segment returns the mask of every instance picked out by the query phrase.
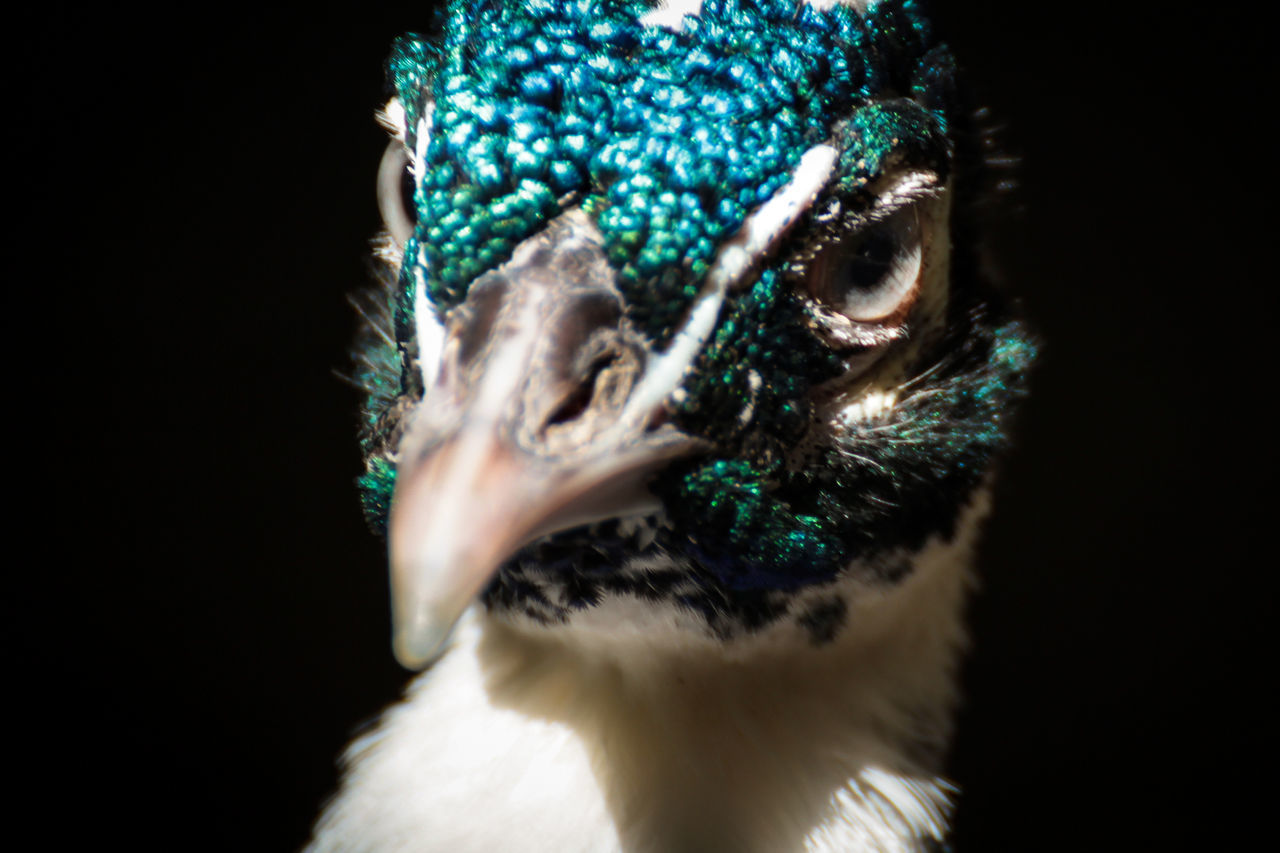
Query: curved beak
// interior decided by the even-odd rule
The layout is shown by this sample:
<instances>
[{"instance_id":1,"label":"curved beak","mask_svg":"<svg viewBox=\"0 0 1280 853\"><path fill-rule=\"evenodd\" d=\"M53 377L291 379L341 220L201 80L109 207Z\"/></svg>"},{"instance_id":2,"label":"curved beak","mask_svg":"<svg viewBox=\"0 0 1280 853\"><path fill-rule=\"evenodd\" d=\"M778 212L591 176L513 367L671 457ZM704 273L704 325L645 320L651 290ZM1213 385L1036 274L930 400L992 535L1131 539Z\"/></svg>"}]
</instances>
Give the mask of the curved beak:
<instances>
[{"instance_id":1,"label":"curved beak","mask_svg":"<svg viewBox=\"0 0 1280 853\"><path fill-rule=\"evenodd\" d=\"M569 213L517 249L510 262L474 281L464 302L448 313L438 372L409 421L399 447L397 481L390 514L389 537L395 656L405 667L419 670L437 657L459 617L515 551L539 537L592 522L658 508L646 485L649 478L673 459L698 449L698 442L664 422L666 393L654 394L654 373L661 360L628 325L594 224L582 214ZM675 385L683 371L662 364L660 382Z\"/></svg>"}]
</instances>

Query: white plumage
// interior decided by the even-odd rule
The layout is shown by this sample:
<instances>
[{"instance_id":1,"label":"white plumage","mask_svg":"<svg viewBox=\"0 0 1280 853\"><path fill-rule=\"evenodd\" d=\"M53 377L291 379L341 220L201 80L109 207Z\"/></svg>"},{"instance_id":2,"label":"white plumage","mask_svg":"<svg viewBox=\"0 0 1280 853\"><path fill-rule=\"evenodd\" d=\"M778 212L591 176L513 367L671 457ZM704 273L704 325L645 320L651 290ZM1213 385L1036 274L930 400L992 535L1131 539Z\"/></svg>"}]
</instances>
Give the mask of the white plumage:
<instances>
[{"instance_id":1,"label":"white plumage","mask_svg":"<svg viewBox=\"0 0 1280 853\"><path fill-rule=\"evenodd\" d=\"M347 785L317 827L313 851L585 851L642 853L729 850L745 853L883 851L914 851L923 840L943 838L954 789L927 766L934 757L908 754L927 728L940 748L947 742L955 695L952 676L965 636L960 614L976 527L987 507L982 497L966 514L962 536L927 547L912 578L894 590L861 599L850 630L817 651L800 632L784 627L731 650L714 640L691 647L687 633L661 624L667 617L637 602L631 614L605 607L561 632L522 631L488 618L478 606L466 613L445 656L411 685L405 701L389 711L378 727L351 745ZM924 708L937 715L925 721L907 712Z\"/></svg>"}]
</instances>

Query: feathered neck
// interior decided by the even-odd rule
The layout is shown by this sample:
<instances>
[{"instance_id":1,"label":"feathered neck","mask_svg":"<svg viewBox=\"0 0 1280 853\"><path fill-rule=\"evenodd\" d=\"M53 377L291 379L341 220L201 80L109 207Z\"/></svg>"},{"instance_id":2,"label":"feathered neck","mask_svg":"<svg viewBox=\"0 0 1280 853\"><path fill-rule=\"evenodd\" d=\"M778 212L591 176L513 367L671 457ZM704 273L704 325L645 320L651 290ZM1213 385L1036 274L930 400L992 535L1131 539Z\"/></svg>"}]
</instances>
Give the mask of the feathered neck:
<instances>
[{"instance_id":1,"label":"feathered neck","mask_svg":"<svg viewBox=\"0 0 1280 853\"><path fill-rule=\"evenodd\" d=\"M512 626L475 607L461 625L450 650L348 755L349 778L318 826L313 850L592 851L915 851L945 834L951 787L937 774L955 701L954 666L964 638L961 616L974 530L987 505L983 494L970 508L950 541L933 540L916 555L912 575L896 586L856 591L843 630L823 646L799 630L716 645L646 639L663 633L605 631L623 613L604 604L592 618L553 630L532 624Z\"/></svg>"}]
</instances>

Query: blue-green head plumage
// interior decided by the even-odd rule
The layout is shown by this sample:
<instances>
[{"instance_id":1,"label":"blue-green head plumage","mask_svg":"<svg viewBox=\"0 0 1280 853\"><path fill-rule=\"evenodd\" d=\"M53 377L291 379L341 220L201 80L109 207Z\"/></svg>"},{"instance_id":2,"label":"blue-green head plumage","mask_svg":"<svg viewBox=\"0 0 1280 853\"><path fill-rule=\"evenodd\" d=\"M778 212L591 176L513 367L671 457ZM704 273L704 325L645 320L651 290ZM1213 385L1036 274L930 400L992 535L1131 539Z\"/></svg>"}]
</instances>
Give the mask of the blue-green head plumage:
<instances>
[{"instance_id":1,"label":"blue-green head plumage","mask_svg":"<svg viewBox=\"0 0 1280 853\"><path fill-rule=\"evenodd\" d=\"M962 124L951 55L911 0L819 8L792 0L708 0L677 24L654 25L652 3L591 0L453 0L442 14L437 36L400 38L387 65L399 112L398 142L410 164L412 225L397 245L398 272L379 307L389 319L364 347L361 381L370 391L361 432L369 467L361 482L367 516L384 530L411 420L434 403L422 366L442 344L421 340L427 326L443 334L485 312L487 289L516 292L520 252L567 214L586 227L619 308L608 322L628 366L621 397L681 345L698 307L728 274L710 328L648 422L688 441L645 472L644 487L659 506L642 548L680 567L680 603L714 620L735 609L750 622L768 621L770 593L829 583L857 561L917 549L932 536L946 536L1003 443L1009 406L1020 397L1034 347L962 260L948 261L946 236ZM557 528L511 555L487 586L491 604L535 609L556 619L613 591L635 593L634 575L616 571L632 546L626 526L600 517L592 527ZM808 177L807 152L830 152L823 176L759 248L742 236L760 225L759 212ZM619 362L615 350L585 369L587 401L571 396L546 423L594 412L594 390ZM563 556L585 540L604 558L588 568ZM754 247L740 270L726 247L736 242ZM434 449L456 423L421 444ZM652 571L644 582L651 591L666 584Z\"/></svg>"},{"instance_id":2,"label":"blue-green head plumage","mask_svg":"<svg viewBox=\"0 0 1280 853\"><path fill-rule=\"evenodd\" d=\"M783 184L805 150L830 136L838 120L851 122L842 182L852 189L867 184L891 162L919 156L943 164L951 61L945 48L931 49L928 27L910 3L878 3L863 17L841 5L823 12L786 0L745 3L711 0L677 32L641 23L646 3L562 2L513 3L456 1L449 6L444 38L436 45L411 36L397 42L389 65L392 82L405 108L410 146L414 145L418 118L432 110L426 168L414 200L419 217L413 248L423 251L432 301L442 309L457 303L475 277L507 257L516 243L532 234L562 207L565 196L592 205L636 319L657 339L671 333L708 269L720 242ZM919 101L882 98L889 91L915 95Z\"/></svg>"}]
</instances>

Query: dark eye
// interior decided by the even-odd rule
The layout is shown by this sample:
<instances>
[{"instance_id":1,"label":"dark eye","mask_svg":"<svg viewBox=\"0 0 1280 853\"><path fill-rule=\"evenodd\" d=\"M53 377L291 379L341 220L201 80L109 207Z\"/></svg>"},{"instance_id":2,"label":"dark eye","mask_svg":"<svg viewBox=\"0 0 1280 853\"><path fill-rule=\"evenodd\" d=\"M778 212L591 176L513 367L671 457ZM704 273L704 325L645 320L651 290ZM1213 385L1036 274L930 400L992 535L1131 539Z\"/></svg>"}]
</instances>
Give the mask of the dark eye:
<instances>
[{"instance_id":1,"label":"dark eye","mask_svg":"<svg viewBox=\"0 0 1280 853\"><path fill-rule=\"evenodd\" d=\"M914 301L920 279L922 252L918 209L913 205L897 212L821 252L808 270L808 284L811 295L825 307L857 322L873 323L898 319Z\"/></svg>"},{"instance_id":2,"label":"dark eye","mask_svg":"<svg viewBox=\"0 0 1280 853\"><path fill-rule=\"evenodd\" d=\"M400 246L404 245L412 235L416 221L416 209L413 201L414 191L414 179L410 166L411 162L409 154L400 140L392 140L385 151L380 164L377 181L377 189L379 208L386 229Z\"/></svg>"}]
</instances>

